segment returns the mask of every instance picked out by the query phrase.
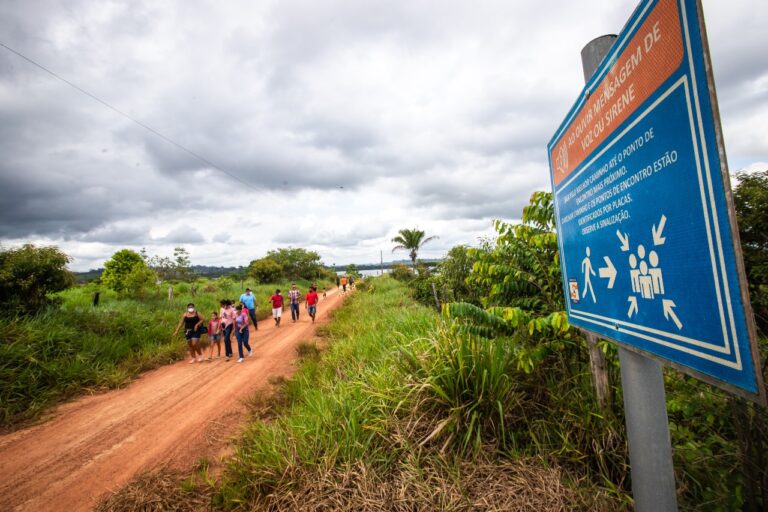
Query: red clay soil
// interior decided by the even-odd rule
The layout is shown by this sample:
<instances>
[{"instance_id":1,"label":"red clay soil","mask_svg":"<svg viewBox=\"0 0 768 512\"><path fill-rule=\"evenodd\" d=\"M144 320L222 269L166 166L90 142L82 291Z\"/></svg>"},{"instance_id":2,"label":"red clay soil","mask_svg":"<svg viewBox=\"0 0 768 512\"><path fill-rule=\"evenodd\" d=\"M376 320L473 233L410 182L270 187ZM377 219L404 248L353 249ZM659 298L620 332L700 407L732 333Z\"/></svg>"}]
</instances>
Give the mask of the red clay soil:
<instances>
[{"instance_id":1,"label":"red clay soil","mask_svg":"<svg viewBox=\"0 0 768 512\"><path fill-rule=\"evenodd\" d=\"M250 341L255 355L238 364L236 358L226 363L223 357L210 362L189 364L187 360L145 373L125 388L79 399L58 407L49 421L0 437L0 511L72 511L91 510L103 494L115 491L141 472L161 468L188 469L203 456L213 460L227 453L230 439L239 433L247 417L247 412L242 400L259 389L269 389L269 378L289 375L295 370L296 348L300 341L313 338L316 326L327 323L330 312L341 304L343 297L334 291L319 303L317 321L313 325L302 305L300 322L292 323L289 310L284 312L281 328L276 328L272 319L260 320L258 332L251 329Z\"/></svg>"}]
</instances>

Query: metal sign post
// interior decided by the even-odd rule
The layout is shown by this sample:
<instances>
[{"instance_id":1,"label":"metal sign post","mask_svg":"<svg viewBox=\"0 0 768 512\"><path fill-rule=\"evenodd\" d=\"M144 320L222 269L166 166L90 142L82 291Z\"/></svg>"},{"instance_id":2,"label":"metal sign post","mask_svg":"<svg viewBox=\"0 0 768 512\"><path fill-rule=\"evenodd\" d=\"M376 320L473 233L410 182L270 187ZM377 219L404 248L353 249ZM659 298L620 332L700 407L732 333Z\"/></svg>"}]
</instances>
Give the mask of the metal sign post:
<instances>
[{"instance_id":1,"label":"metal sign post","mask_svg":"<svg viewBox=\"0 0 768 512\"><path fill-rule=\"evenodd\" d=\"M632 490L637 511L677 511L676 491L662 368L658 362L619 347L619 355L632 479ZM595 39L585 46L581 53L585 82L589 81L617 38L615 35L605 35Z\"/></svg>"}]
</instances>

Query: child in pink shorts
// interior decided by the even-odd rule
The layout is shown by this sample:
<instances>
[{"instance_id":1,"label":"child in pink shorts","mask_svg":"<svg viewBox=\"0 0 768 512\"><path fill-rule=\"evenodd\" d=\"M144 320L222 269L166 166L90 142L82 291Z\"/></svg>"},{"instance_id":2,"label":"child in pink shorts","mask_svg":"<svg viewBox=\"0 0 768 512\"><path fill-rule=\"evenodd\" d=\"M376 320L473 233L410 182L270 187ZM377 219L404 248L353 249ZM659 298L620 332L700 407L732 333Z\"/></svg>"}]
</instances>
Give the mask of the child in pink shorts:
<instances>
[{"instance_id":1,"label":"child in pink shorts","mask_svg":"<svg viewBox=\"0 0 768 512\"><path fill-rule=\"evenodd\" d=\"M208 360L212 360L214 345L215 344L217 348L217 358L221 358L221 320L216 311L213 311L211 319L208 325L209 344L210 346Z\"/></svg>"}]
</instances>

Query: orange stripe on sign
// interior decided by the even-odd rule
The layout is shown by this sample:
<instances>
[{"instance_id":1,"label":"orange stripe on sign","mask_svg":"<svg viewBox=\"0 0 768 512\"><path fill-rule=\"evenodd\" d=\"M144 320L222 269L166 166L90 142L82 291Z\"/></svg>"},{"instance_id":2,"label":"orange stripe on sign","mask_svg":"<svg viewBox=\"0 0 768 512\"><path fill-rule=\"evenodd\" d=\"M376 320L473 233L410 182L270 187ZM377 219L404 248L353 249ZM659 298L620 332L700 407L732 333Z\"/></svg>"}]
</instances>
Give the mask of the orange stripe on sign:
<instances>
[{"instance_id":1,"label":"orange stripe on sign","mask_svg":"<svg viewBox=\"0 0 768 512\"><path fill-rule=\"evenodd\" d=\"M681 65L683 54L682 38L677 0L661 0L648 16L636 34L616 60L597 88L591 95L550 153L555 182L557 186L577 167L668 78Z\"/></svg>"}]
</instances>

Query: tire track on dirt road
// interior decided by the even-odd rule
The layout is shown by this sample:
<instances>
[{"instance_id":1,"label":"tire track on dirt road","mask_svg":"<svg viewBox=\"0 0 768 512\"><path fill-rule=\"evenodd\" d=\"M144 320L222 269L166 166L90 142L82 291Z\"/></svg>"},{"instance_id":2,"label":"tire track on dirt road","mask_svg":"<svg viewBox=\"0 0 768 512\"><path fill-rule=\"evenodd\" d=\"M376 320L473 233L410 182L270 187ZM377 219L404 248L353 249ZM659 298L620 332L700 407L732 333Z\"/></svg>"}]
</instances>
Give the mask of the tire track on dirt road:
<instances>
[{"instance_id":1,"label":"tire track on dirt road","mask_svg":"<svg viewBox=\"0 0 768 512\"><path fill-rule=\"evenodd\" d=\"M317 326L327 323L330 312L343 302L343 295L333 290L319 303L317 319L314 325L304 309L298 323L292 323L284 314L282 327L276 328L270 318L260 322L258 331L251 330L251 344L255 354L240 364L220 358L212 362L189 364L186 360L147 372L122 389L82 398L57 407L51 420L0 437L0 509L18 511L91 510L102 496L119 488L140 472L163 467L187 469L203 456L214 458L227 451L230 438L240 432L247 415L242 399L259 389L268 389L270 377L290 375L294 371L298 343L313 337Z\"/></svg>"}]
</instances>

